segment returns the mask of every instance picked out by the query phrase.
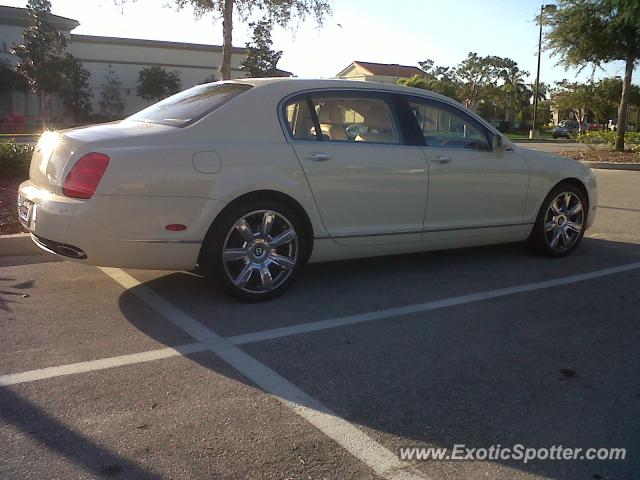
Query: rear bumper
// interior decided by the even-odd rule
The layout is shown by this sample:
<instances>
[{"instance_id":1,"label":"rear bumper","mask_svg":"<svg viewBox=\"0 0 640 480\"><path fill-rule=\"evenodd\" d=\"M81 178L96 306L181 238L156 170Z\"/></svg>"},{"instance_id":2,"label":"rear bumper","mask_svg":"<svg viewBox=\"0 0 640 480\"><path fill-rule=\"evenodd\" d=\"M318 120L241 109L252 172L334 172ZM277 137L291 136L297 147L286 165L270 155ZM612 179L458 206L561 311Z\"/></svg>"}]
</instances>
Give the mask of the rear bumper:
<instances>
[{"instance_id":1,"label":"rear bumper","mask_svg":"<svg viewBox=\"0 0 640 480\"><path fill-rule=\"evenodd\" d=\"M43 250L63 256L71 260L91 265L127 268L181 270L191 269L196 265L203 240L214 218L224 206L223 202L208 199L184 197L102 196L95 196L89 200L79 200L52 193L27 181L20 185L18 196L32 208L29 216L23 215L22 222L31 233L33 241ZM172 223L180 223L188 226L184 232L167 232L164 227Z\"/></svg>"}]
</instances>

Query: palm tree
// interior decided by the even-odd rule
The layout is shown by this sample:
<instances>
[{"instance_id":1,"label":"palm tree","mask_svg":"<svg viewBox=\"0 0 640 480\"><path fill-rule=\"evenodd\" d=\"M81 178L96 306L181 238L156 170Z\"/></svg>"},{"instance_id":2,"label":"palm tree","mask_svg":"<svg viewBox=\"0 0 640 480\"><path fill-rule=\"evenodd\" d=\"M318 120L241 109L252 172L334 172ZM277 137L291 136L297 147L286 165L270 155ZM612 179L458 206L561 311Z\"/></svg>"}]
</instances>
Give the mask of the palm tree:
<instances>
[{"instance_id":1,"label":"palm tree","mask_svg":"<svg viewBox=\"0 0 640 480\"><path fill-rule=\"evenodd\" d=\"M426 76L422 77L416 75L412 76L414 77L408 78L403 78L398 80L397 83L404 86L429 90L428 80Z\"/></svg>"},{"instance_id":2,"label":"palm tree","mask_svg":"<svg viewBox=\"0 0 640 480\"><path fill-rule=\"evenodd\" d=\"M542 101L547 100L549 92L549 87L547 83L540 82L538 92L538 102ZM535 84L528 84L529 89L531 93L530 96L532 102L535 95Z\"/></svg>"},{"instance_id":3,"label":"palm tree","mask_svg":"<svg viewBox=\"0 0 640 480\"><path fill-rule=\"evenodd\" d=\"M501 88L509 99L510 110L511 116L510 120L512 128L514 126L517 108L522 105L522 99L529 95L529 89L526 84L524 77L528 76L530 72L520 70L515 61L506 61L500 73L500 77L505 81Z\"/></svg>"}]
</instances>

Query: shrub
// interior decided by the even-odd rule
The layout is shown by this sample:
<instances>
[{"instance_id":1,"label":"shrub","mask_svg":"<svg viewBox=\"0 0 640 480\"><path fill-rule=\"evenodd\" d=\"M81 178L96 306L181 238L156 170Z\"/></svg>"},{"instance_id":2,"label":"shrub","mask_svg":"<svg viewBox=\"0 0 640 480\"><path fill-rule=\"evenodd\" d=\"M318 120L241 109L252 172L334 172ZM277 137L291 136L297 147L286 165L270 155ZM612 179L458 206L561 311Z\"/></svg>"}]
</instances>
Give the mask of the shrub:
<instances>
[{"instance_id":1,"label":"shrub","mask_svg":"<svg viewBox=\"0 0 640 480\"><path fill-rule=\"evenodd\" d=\"M615 146L616 138L616 132L612 131L590 131L578 135L577 138L579 142L586 144L605 144L613 148ZM640 150L640 132L625 132L625 147L632 150Z\"/></svg>"},{"instance_id":2,"label":"shrub","mask_svg":"<svg viewBox=\"0 0 640 480\"><path fill-rule=\"evenodd\" d=\"M34 147L30 145L26 145L18 144L13 141L0 141L0 176L14 178L27 178L28 176L30 162Z\"/></svg>"}]
</instances>

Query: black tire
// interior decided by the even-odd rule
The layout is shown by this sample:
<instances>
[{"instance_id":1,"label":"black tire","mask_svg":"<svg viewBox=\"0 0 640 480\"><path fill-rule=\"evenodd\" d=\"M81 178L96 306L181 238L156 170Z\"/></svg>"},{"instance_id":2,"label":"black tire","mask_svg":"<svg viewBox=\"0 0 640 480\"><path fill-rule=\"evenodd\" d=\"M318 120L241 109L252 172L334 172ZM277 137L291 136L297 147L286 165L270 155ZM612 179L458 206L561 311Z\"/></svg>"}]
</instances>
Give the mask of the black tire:
<instances>
[{"instance_id":1,"label":"black tire","mask_svg":"<svg viewBox=\"0 0 640 480\"><path fill-rule=\"evenodd\" d=\"M533 229L526 243L537 253L552 257L563 257L573 252L581 241L586 229L589 208L587 199L583 191L574 184L565 182L558 185L552 189L543 202L539 212ZM551 209L551 204L562 196L571 194L570 206L560 205L562 211L557 216ZM571 239L570 243L565 243L565 236L559 233L560 238L556 240L555 248L553 244L555 233L564 230ZM577 205L576 198L581 203L581 210L573 215L567 215ZM545 225L551 226L555 224L553 230L548 230ZM575 227L580 224L579 233ZM566 203L565 196L561 199Z\"/></svg>"},{"instance_id":2,"label":"black tire","mask_svg":"<svg viewBox=\"0 0 640 480\"><path fill-rule=\"evenodd\" d=\"M215 222L210 233L207 237L203 259L205 275L216 282L227 294L246 302L258 302L270 300L282 294L289 288L306 257L307 240L303 224L294 211L285 204L268 200L251 200L246 203L233 206L222 212ZM278 235L291 227L295 233L295 246L293 241L279 247L269 243L269 238L274 241ZM275 215L272 235L262 235L259 218L272 211ZM246 257L225 262L224 249L238 251L242 249L246 250ZM246 222L254 236L254 243L247 242L242 233L244 229L235 227L243 218ZM245 286L240 286L237 282L245 269L252 269ZM268 276L274 283L273 289L265 289L264 268L269 271ZM271 259L284 260L291 252L291 257L287 259L286 268ZM263 253L263 261L254 253L259 250ZM230 248L234 241L236 248ZM286 247L287 253L282 252Z\"/></svg>"}]
</instances>

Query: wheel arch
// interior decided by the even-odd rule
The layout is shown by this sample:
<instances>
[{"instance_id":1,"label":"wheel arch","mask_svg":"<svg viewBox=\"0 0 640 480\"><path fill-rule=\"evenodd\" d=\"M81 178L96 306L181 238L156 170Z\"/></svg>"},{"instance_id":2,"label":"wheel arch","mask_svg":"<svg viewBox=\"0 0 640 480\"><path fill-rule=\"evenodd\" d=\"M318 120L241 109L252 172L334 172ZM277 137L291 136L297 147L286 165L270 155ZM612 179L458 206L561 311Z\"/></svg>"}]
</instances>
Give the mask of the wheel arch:
<instances>
[{"instance_id":1,"label":"wheel arch","mask_svg":"<svg viewBox=\"0 0 640 480\"><path fill-rule=\"evenodd\" d=\"M588 208L590 204L589 192L584 182L579 179L575 177L568 177L556 183L549 191L550 192L559 186L565 184L569 184L574 186L580 190L583 194L587 202L587 211L588 213Z\"/></svg>"},{"instance_id":2,"label":"wheel arch","mask_svg":"<svg viewBox=\"0 0 640 480\"><path fill-rule=\"evenodd\" d=\"M586 210L588 215L590 203L590 199L588 190L584 182L578 178L574 177L567 177L557 182L549 188L539 204L536 215L536 222L541 212L547 198L555 189L562 185L572 185L577 188L581 191L585 197L587 203Z\"/></svg>"},{"instance_id":3,"label":"wheel arch","mask_svg":"<svg viewBox=\"0 0 640 480\"><path fill-rule=\"evenodd\" d=\"M278 191L277 190L257 190L246 193L236 198L225 206L217 215L214 219L209 228L202 244L198 258L198 263L202 266L206 252L206 248L219 220L226 211L240 204L257 201L272 201L283 204L292 209L302 222L306 239L304 253L305 251L304 259L305 263L311 255L314 243L314 229L308 214L302 205L295 199L289 195Z\"/></svg>"}]
</instances>

